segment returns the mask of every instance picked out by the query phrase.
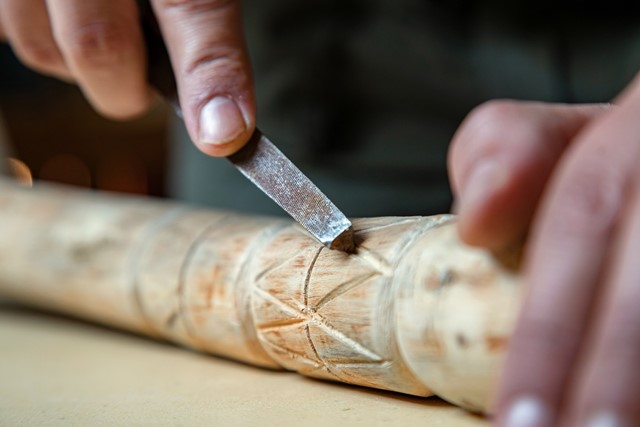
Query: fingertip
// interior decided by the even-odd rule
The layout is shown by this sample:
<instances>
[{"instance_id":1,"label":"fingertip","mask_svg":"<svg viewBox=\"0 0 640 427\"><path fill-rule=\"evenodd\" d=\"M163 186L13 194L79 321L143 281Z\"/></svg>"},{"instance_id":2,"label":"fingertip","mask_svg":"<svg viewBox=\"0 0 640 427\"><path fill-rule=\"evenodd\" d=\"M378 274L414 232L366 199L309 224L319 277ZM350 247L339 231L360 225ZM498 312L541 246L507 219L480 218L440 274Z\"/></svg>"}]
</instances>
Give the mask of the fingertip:
<instances>
[{"instance_id":1,"label":"fingertip","mask_svg":"<svg viewBox=\"0 0 640 427\"><path fill-rule=\"evenodd\" d=\"M200 110L199 115L199 125L197 141L202 144L217 146L225 146L234 141L247 130L248 126L247 119L236 101L230 96L219 95L214 97L205 103Z\"/></svg>"},{"instance_id":2,"label":"fingertip","mask_svg":"<svg viewBox=\"0 0 640 427\"><path fill-rule=\"evenodd\" d=\"M245 102L237 101L232 97L227 95L217 95L212 98L201 107L198 117L197 128L193 133L195 137L193 139L197 147L206 154L216 157L223 157L233 154L246 144L255 130L255 122L253 108Z\"/></svg>"},{"instance_id":3,"label":"fingertip","mask_svg":"<svg viewBox=\"0 0 640 427\"><path fill-rule=\"evenodd\" d=\"M558 160L573 137L601 108L590 106L571 107L531 103L515 103L511 101L494 101L477 108L472 112L454 136L449 153L449 168L452 187L457 201L459 234L461 239L469 245L498 249L522 238L527 232L547 182Z\"/></svg>"},{"instance_id":4,"label":"fingertip","mask_svg":"<svg viewBox=\"0 0 640 427\"><path fill-rule=\"evenodd\" d=\"M504 240L502 230L497 225L494 217L504 218L503 207L496 203L500 198L500 194L504 193L509 184L509 177L504 167L494 160L488 160L481 163L474 168L465 183L460 188L460 195L457 201L457 207L459 218L458 227L460 236L465 243L475 246L487 246L493 248Z\"/></svg>"},{"instance_id":5,"label":"fingertip","mask_svg":"<svg viewBox=\"0 0 640 427\"><path fill-rule=\"evenodd\" d=\"M458 211L458 227L460 238L469 245L483 247L493 250L501 250L521 240L526 233L534 213L537 197L534 189L530 188L529 180L523 176L523 170L510 168L497 161L491 161L480 165L472 173L469 179L462 188L461 195L456 204Z\"/></svg>"}]
</instances>

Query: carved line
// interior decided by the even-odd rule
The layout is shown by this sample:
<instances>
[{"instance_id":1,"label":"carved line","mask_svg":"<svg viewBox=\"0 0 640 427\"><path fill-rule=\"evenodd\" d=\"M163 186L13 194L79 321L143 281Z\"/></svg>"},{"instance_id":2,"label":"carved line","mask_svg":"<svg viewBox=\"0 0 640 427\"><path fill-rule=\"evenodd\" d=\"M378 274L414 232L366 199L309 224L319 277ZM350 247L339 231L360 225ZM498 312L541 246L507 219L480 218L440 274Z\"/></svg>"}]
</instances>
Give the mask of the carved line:
<instances>
[{"instance_id":1,"label":"carved line","mask_svg":"<svg viewBox=\"0 0 640 427\"><path fill-rule=\"evenodd\" d=\"M346 377L344 377L334 370L336 369L355 368L384 368L391 365L390 361L382 359L378 361L364 360L360 360L346 359L348 361L340 362L341 359L325 359L320 356L311 337L308 324L305 329L306 330L306 334L312 349L318 361L319 360L328 373L335 377L336 379L346 383L354 382Z\"/></svg>"},{"instance_id":2,"label":"carved line","mask_svg":"<svg viewBox=\"0 0 640 427\"><path fill-rule=\"evenodd\" d=\"M272 330L287 328L294 326L296 326L305 321L305 319L301 318L289 318L291 319L286 319L269 322L264 323L256 326L259 331L264 332L268 332Z\"/></svg>"},{"instance_id":3,"label":"carved line","mask_svg":"<svg viewBox=\"0 0 640 427\"><path fill-rule=\"evenodd\" d=\"M405 375L409 376L414 382L428 389L427 385L417 377L410 365L404 360L403 355L398 342L397 329L397 302L394 302L392 295L397 295L397 289L401 284L396 280L397 276L390 276L385 281L383 289L386 298L381 294L380 301L386 301L386 305L380 308L383 316L385 316L384 322L389 326L389 335L391 339L389 344L391 353L398 364L406 368ZM420 220L422 223L416 230L408 235L401 243L400 249L396 251L397 255L393 267L396 269L406 253L413 244L423 235L430 230L439 228L451 222L454 216L450 215L446 216L443 215L436 218L430 217Z\"/></svg>"},{"instance_id":4,"label":"carved line","mask_svg":"<svg viewBox=\"0 0 640 427\"><path fill-rule=\"evenodd\" d=\"M317 261L320 255L324 248L324 246L320 246L313 258L310 264L305 277L303 288L303 298L304 306L308 308L308 293L311 275Z\"/></svg>"},{"instance_id":5,"label":"carved line","mask_svg":"<svg viewBox=\"0 0 640 427\"><path fill-rule=\"evenodd\" d=\"M390 366L393 363L389 360L383 359L379 361L357 360L350 360L347 362L341 362L334 360L330 360L333 365L338 368L368 368L366 367L375 368L385 368Z\"/></svg>"},{"instance_id":6,"label":"carved line","mask_svg":"<svg viewBox=\"0 0 640 427\"><path fill-rule=\"evenodd\" d=\"M386 259L376 252L369 249L363 246L361 246L358 250L357 258L361 260L375 270L381 274L385 276L391 276L393 273L393 268L391 264Z\"/></svg>"},{"instance_id":7,"label":"carved line","mask_svg":"<svg viewBox=\"0 0 640 427\"><path fill-rule=\"evenodd\" d=\"M418 221L422 218L420 217L413 217L409 218L406 218L400 221L389 223L382 225L376 225L366 228L360 229L356 229L355 232L360 233L367 232L376 231L390 227L396 226Z\"/></svg>"},{"instance_id":8,"label":"carved line","mask_svg":"<svg viewBox=\"0 0 640 427\"><path fill-rule=\"evenodd\" d=\"M363 284L370 279L380 274L379 272L372 272L370 274L354 278L348 281L341 284L323 296L321 300L313 306L313 310L316 311L343 294Z\"/></svg>"},{"instance_id":9,"label":"carved line","mask_svg":"<svg viewBox=\"0 0 640 427\"><path fill-rule=\"evenodd\" d=\"M348 337L330 325L323 316L308 307L303 307L299 310L282 301L270 293L257 287L256 291L283 310L298 318L301 318L308 322L318 326L334 339L341 342L349 347L353 350L375 360L383 360L383 358L356 341Z\"/></svg>"},{"instance_id":10,"label":"carved line","mask_svg":"<svg viewBox=\"0 0 640 427\"><path fill-rule=\"evenodd\" d=\"M176 207L169 210L147 225L147 229L141 237L138 244L134 248L128 262L127 272L128 270L130 279L130 287L135 306L138 310L140 317L148 328L155 334L162 335L147 315L141 293L139 277L141 265L142 257L153 241L155 236L164 228L190 210L183 207Z\"/></svg>"},{"instance_id":11,"label":"carved line","mask_svg":"<svg viewBox=\"0 0 640 427\"><path fill-rule=\"evenodd\" d=\"M340 381L342 378L334 372L324 359L319 354L313 341L311 337L309 325L307 324L305 327L305 332L309 343L316 358L326 370L330 374Z\"/></svg>"},{"instance_id":12,"label":"carved line","mask_svg":"<svg viewBox=\"0 0 640 427\"><path fill-rule=\"evenodd\" d=\"M249 248L249 250L243 251L245 255L239 264L237 268L238 273L235 279L236 283L245 275L249 262L253 260L255 253L267 243L272 240L273 236L283 229L288 227L290 225L284 222L266 228L260 234ZM254 278L251 283L257 283L258 279Z\"/></svg>"},{"instance_id":13,"label":"carved line","mask_svg":"<svg viewBox=\"0 0 640 427\"><path fill-rule=\"evenodd\" d=\"M304 315L302 311L302 307L298 308L298 309L282 301L269 292L261 288L258 287L253 290L276 305L281 309L286 312L295 317L304 320L309 320L309 317Z\"/></svg>"},{"instance_id":14,"label":"carved line","mask_svg":"<svg viewBox=\"0 0 640 427\"><path fill-rule=\"evenodd\" d=\"M335 339L342 342L353 350L362 354L370 358L378 361L383 359L382 357L358 342L350 338L329 324L324 317L317 313L313 313L313 317L314 323Z\"/></svg>"},{"instance_id":15,"label":"carved line","mask_svg":"<svg viewBox=\"0 0 640 427\"><path fill-rule=\"evenodd\" d=\"M273 342L265 340L266 344L272 348L288 355L292 360L296 360L301 359L305 364L313 366L315 368L321 368L323 365L316 360L309 358L303 354L294 351L288 348L279 345Z\"/></svg>"},{"instance_id":16,"label":"carved line","mask_svg":"<svg viewBox=\"0 0 640 427\"><path fill-rule=\"evenodd\" d=\"M285 258L281 260L276 262L275 262L267 267L256 275L254 280L256 284L257 283L265 276L271 272L281 267L290 261L290 259L289 258Z\"/></svg>"},{"instance_id":17,"label":"carved line","mask_svg":"<svg viewBox=\"0 0 640 427\"><path fill-rule=\"evenodd\" d=\"M186 291L187 271L192 259L195 255L202 242L206 240L210 232L214 227L222 225L230 219L230 215L224 215L209 224L200 231L189 246L179 270L178 283L176 291L178 299L178 318L184 319L185 331L190 338L195 341L197 340L197 336L186 316L187 310L187 304L185 295Z\"/></svg>"},{"instance_id":18,"label":"carved line","mask_svg":"<svg viewBox=\"0 0 640 427\"><path fill-rule=\"evenodd\" d=\"M278 233L290 226L290 222L282 221L266 228L249 249L241 265L235 278L236 285L234 303L236 306L236 313L241 313L242 318L238 319L242 327L246 344L256 357L260 356L270 359L275 363L277 363L266 351L260 344L257 329L253 315L252 306L252 301L253 291L258 288L256 279L249 277L243 278L248 275L250 262ZM244 282L246 286L240 286Z\"/></svg>"},{"instance_id":19,"label":"carved line","mask_svg":"<svg viewBox=\"0 0 640 427\"><path fill-rule=\"evenodd\" d=\"M308 295L311 276L316 263L324 247L325 246L320 246L310 264L304 281L303 290L304 307L303 310L307 310L312 314L317 314L314 309L309 306ZM320 355L317 350L310 333L309 322L308 320L305 329L307 339L317 359L326 370L326 371L337 379L341 380L340 376L335 373Z\"/></svg>"},{"instance_id":20,"label":"carved line","mask_svg":"<svg viewBox=\"0 0 640 427\"><path fill-rule=\"evenodd\" d=\"M378 253L362 245L358 250L356 257L364 262L385 276L392 276L393 274L396 262L392 264L386 259ZM378 226L374 226L355 231L358 233L377 231L383 229L421 221L422 217L413 217L410 218ZM407 241L401 242L401 249L397 252L402 252L406 247L409 242L414 236L410 235ZM396 259L400 259L399 255Z\"/></svg>"},{"instance_id":21,"label":"carved line","mask_svg":"<svg viewBox=\"0 0 640 427\"><path fill-rule=\"evenodd\" d=\"M393 223L361 230L357 232L367 232L387 228L413 222L423 222L422 226L417 230L408 234L400 243L400 247L396 252L395 262L391 263L376 252L363 246L359 247L359 252L356 256L370 265L375 269L388 276L392 275L399 261L403 256L408 247L420 236L428 230L438 228L449 223L453 219L454 215L440 215L436 218L430 217L416 217Z\"/></svg>"}]
</instances>

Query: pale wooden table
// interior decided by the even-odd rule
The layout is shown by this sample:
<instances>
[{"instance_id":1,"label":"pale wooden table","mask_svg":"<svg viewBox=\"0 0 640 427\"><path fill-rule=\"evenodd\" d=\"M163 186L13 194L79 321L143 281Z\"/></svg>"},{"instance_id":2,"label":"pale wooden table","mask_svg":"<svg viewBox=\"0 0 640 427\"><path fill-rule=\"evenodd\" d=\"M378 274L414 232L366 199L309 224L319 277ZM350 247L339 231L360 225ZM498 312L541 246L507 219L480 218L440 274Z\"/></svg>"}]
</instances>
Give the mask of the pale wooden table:
<instances>
[{"instance_id":1,"label":"pale wooden table","mask_svg":"<svg viewBox=\"0 0 640 427\"><path fill-rule=\"evenodd\" d=\"M308 379L296 374L263 370L197 353L148 339L53 315L14 308L0 302L0 425L14 426L45 425L49 426L124 425L207 425L236 426L249 425L272 426L359 426L398 425L465 427L489 426L487 422L437 399L423 399Z\"/></svg>"}]
</instances>

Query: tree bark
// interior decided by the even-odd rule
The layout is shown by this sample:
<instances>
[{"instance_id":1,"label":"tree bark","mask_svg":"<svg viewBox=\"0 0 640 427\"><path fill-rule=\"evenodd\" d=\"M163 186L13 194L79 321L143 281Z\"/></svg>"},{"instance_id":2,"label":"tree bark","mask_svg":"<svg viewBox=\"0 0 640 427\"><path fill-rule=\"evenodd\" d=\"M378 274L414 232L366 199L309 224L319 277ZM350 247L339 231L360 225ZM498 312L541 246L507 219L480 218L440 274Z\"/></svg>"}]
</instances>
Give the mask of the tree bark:
<instances>
[{"instance_id":1,"label":"tree bark","mask_svg":"<svg viewBox=\"0 0 640 427\"><path fill-rule=\"evenodd\" d=\"M499 260L485 251L464 246L458 239L453 216L357 219L353 222L360 248L352 255L326 249L292 221L199 209L146 199L91 193L39 184L31 190L0 179L0 294L16 300L179 343L188 347L267 368L292 370L308 376L422 396L434 394L471 410L486 411L520 303L520 290L514 252Z\"/></svg>"}]
</instances>

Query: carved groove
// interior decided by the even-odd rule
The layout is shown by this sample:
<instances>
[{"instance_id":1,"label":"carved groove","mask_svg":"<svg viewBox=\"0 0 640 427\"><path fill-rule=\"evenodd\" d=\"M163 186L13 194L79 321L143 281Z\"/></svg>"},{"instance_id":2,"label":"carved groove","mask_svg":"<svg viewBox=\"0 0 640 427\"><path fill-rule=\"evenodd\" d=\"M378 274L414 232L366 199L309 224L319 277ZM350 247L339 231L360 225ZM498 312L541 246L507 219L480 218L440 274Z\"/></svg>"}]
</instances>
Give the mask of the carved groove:
<instances>
[{"instance_id":1,"label":"carved groove","mask_svg":"<svg viewBox=\"0 0 640 427\"><path fill-rule=\"evenodd\" d=\"M178 299L178 311L179 313L178 318L182 319L187 333L192 340L196 340L198 335L189 321L187 321L187 302L185 296L187 285L187 274L193 258L202 243L209 237L209 233L216 227L220 227L229 221L230 216L222 216L203 228L202 230L192 242L189 247L179 271L179 282L176 291Z\"/></svg>"},{"instance_id":2,"label":"carved groove","mask_svg":"<svg viewBox=\"0 0 640 427\"><path fill-rule=\"evenodd\" d=\"M308 307L308 297L309 285L313 269L320 255L324 248L322 245L317 251L312 260L307 270L304 282L303 289L303 295L304 303L305 307Z\"/></svg>"},{"instance_id":3,"label":"carved groove","mask_svg":"<svg viewBox=\"0 0 640 427\"><path fill-rule=\"evenodd\" d=\"M332 290L326 294L313 306L314 310L318 310L328 303L340 296L350 291L363 284L374 277L380 274L379 272L372 272L371 274L364 276L357 277L353 279L343 283L339 285Z\"/></svg>"},{"instance_id":4,"label":"carved groove","mask_svg":"<svg viewBox=\"0 0 640 427\"><path fill-rule=\"evenodd\" d=\"M142 257L146 250L150 247L161 230L188 212L188 209L180 207L170 210L149 224L147 230L140 239L138 244L134 248L128 265L129 275L131 282L130 286L132 297L139 312L141 318L147 327L155 333L160 335L160 332L151 319L147 316L141 293L139 280L140 264Z\"/></svg>"}]
</instances>

